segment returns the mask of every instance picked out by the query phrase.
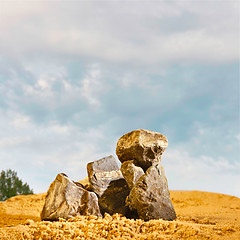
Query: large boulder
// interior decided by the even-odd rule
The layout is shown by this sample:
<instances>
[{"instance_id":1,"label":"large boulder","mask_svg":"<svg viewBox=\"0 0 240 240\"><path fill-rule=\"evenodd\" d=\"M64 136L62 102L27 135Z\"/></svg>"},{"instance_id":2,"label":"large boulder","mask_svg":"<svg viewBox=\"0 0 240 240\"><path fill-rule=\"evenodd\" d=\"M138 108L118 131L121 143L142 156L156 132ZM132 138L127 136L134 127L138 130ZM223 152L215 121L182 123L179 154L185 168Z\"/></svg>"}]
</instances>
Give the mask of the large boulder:
<instances>
[{"instance_id":1,"label":"large boulder","mask_svg":"<svg viewBox=\"0 0 240 240\"><path fill-rule=\"evenodd\" d=\"M145 174L140 177L131 190L129 195L127 199L127 204L131 210L136 210L140 218L147 221L153 219L158 219L173 220L177 217L171 201L167 181L163 167L160 163L149 168L148 168Z\"/></svg>"},{"instance_id":2,"label":"large boulder","mask_svg":"<svg viewBox=\"0 0 240 240\"><path fill-rule=\"evenodd\" d=\"M122 174L126 181L130 189L133 187L138 180L144 173L143 169L137 164L136 160L130 160L122 163L120 170L121 170Z\"/></svg>"},{"instance_id":3,"label":"large boulder","mask_svg":"<svg viewBox=\"0 0 240 240\"><path fill-rule=\"evenodd\" d=\"M87 216L90 215L94 215L99 217L102 216L99 208L97 195L95 193L85 190L81 184L73 181L69 179L67 175L61 173L57 175L57 176L53 183L50 186L46 196L45 203L43 209L41 213L41 220L57 220L60 218L68 219L79 215L83 215Z\"/></svg>"},{"instance_id":4,"label":"large boulder","mask_svg":"<svg viewBox=\"0 0 240 240\"><path fill-rule=\"evenodd\" d=\"M140 129L128 133L122 136L119 140L117 144L116 153L119 159L122 162L135 159L139 164L145 171L151 166L160 162L162 153L165 151L168 145L168 141L166 137L159 133L146 130Z\"/></svg>"},{"instance_id":5,"label":"large boulder","mask_svg":"<svg viewBox=\"0 0 240 240\"><path fill-rule=\"evenodd\" d=\"M99 198L99 203L100 209L102 213L106 212L112 214L116 213L120 213L124 215L128 211L128 207L125 206L125 201L130 191L126 182L122 175L115 158L112 155L101 159L87 164L88 177L90 185L90 190L95 192Z\"/></svg>"}]
</instances>

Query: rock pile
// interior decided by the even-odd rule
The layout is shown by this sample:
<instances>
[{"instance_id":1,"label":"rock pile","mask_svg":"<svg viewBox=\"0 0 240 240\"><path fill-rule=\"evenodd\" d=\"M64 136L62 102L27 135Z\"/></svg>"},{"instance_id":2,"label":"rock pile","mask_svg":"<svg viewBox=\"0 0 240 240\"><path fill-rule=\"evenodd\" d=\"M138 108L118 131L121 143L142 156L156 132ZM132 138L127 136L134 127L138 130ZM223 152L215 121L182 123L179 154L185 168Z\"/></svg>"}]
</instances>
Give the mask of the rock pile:
<instances>
[{"instance_id":1,"label":"rock pile","mask_svg":"<svg viewBox=\"0 0 240 240\"><path fill-rule=\"evenodd\" d=\"M41 215L41 220L56 220L60 218L69 218L80 215L91 215L102 216L105 212L110 214L119 213L129 218L140 218L144 220L157 219L174 220L176 217L175 211L171 202L168 187L167 181L163 167L160 163L162 154L168 146L167 138L159 133L146 130L139 129L126 134L120 138L117 144L116 153L122 164L120 170L114 156L109 156L93 162L88 163L87 167L88 177L88 184L82 184L80 182L73 182L63 173L59 174L49 188Z\"/></svg>"}]
</instances>

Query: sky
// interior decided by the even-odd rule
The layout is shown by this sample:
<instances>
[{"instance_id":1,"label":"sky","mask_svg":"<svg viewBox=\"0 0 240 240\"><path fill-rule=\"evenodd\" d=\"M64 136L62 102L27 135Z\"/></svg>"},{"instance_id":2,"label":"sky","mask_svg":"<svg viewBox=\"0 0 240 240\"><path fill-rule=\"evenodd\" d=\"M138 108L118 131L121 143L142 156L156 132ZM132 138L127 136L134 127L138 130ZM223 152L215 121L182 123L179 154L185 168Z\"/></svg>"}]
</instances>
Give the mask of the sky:
<instances>
[{"instance_id":1,"label":"sky","mask_svg":"<svg viewBox=\"0 0 240 240\"><path fill-rule=\"evenodd\" d=\"M75 181L85 178L87 174L86 166L88 162L94 161L111 154L115 156L117 140L127 132L138 129L145 129L161 133L168 138L168 149L163 153L162 160L170 190L197 190L224 193L240 197L240 163L239 98L240 14L240 1L201 0L197 1L134 1L100 1L72 1L0 0L0 170L11 169L17 171L19 178L28 183L35 193L45 192L58 173L63 172Z\"/></svg>"}]
</instances>

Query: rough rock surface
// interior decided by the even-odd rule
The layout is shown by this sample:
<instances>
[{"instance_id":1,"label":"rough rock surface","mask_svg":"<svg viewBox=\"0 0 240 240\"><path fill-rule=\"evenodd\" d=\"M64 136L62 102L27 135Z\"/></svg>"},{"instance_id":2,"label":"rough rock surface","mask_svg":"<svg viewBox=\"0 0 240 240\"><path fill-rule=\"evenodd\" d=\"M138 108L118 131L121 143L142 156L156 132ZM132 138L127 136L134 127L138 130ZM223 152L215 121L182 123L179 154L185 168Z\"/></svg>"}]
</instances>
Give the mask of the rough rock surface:
<instances>
[{"instance_id":1,"label":"rough rock surface","mask_svg":"<svg viewBox=\"0 0 240 240\"><path fill-rule=\"evenodd\" d=\"M124 216L129 212L129 208L126 204L126 199L130 192L128 185L124 178L119 179L111 181L108 187L99 199L99 204L102 214L106 212L110 214L119 213L123 215Z\"/></svg>"},{"instance_id":2,"label":"rough rock surface","mask_svg":"<svg viewBox=\"0 0 240 240\"><path fill-rule=\"evenodd\" d=\"M167 138L162 134L146 130L140 129L128 133L122 136L119 140L117 144L116 153L120 161L122 162L135 159L145 171L151 166L160 162L162 153L164 152L168 145Z\"/></svg>"},{"instance_id":3,"label":"rough rock surface","mask_svg":"<svg viewBox=\"0 0 240 240\"><path fill-rule=\"evenodd\" d=\"M126 161L122 163L120 170L121 170L122 174L126 181L130 189L134 186L137 181L144 173L143 169L139 166L137 166L137 164L136 160L129 160L131 161Z\"/></svg>"},{"instance_id":4,"label":"rough rock surface","mask_svg":"<svg viewBox=\"0 0 240 240\"><path fill-rule=\"evenodd\" d=\"M68 219L76 216L83 215L87 216L90 215L101 216L101 215L98 203L98 199L95 193L85 190L80 183L74 182L68 178L68 176L62 173L57 175L56 179L54 181L50 186L46 196L45 203L43 209L41 213L41 220L57 220L60 218Z\"/></svg>"},{"instance_id":5,"label":"rough rock surface","mask_svg":"<svg viewBox=\"0 0 240 240\"><path fill-rule=\"evenodd\" d=\"M145 220L158 219L173 220L177 217L171 201L168 188L168 184L162 164L158 164L150 167L145 174L141 176L132 189L127 199L127 204L130 208L132 210L136 209L138 214L141 219Z\"/></svg>"},{"instance_id":6,"label":"rough rock surface","mask_svg":"<svg viewBox=\"0 0 240 240\"><path fill-rule=\"evenodd\" d=\"M88 177L90 185L90 189L96 193L100 198L102 195L109 186L110 183L115 180L121 179L123 178L116 161L114 157L111 155L109 156L93 162L88 163L87 166Z\"/></svg>"},{"instance_id":7,"label":"rough rock surface","mask_svg":"<svg viewBox=\"0 0 240 240\"><path fill-rule=\"evenodd\" d=\"M88 176L83 179L76 182L80 183L84 188L84 189L89 190L90 189L90 185L89 181Z\"/></svg>"},{"instance_id":8,"label":"rough rock surface","mask_svg":"<svg viewBox=\"0 0 240 240\"><path fill-rule=\"evenodd\" d=\"M114 157L112 155L107 157L106 157L96 161L92 162L87 165L88 176L90 184L90 189L96 193L99 198L99 205L102 213L106 212L111 214L118 213L125 215L128 210L129 210L127 206L125 206L125 201L130 191L128 186L125 180L122 175L120 170Z\"/></svg>"}]
</instances>

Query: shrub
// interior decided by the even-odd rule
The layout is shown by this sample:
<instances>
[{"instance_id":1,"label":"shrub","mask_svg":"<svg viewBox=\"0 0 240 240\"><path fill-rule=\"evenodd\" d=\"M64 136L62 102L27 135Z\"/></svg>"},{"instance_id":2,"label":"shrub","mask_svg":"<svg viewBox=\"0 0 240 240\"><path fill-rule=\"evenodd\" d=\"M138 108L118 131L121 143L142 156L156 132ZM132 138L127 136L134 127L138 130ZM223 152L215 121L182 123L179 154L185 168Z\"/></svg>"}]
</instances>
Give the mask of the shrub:
<instances>
[{"instance_id":1,"label":"shrub","mask_svg":"<svg viewBox=\"0 0 240 240\"><path fill-rule=\"evenodd\" d=\"M18 195L26 195L33 194L33 190L31 189L27 183L23 183L21 179L18 178L17 173L16 171L11 171L13 170L9 169L5 171L2 170L0 176L0 201L4 201L11 197Z\"/></svg>"}]
</instances>

